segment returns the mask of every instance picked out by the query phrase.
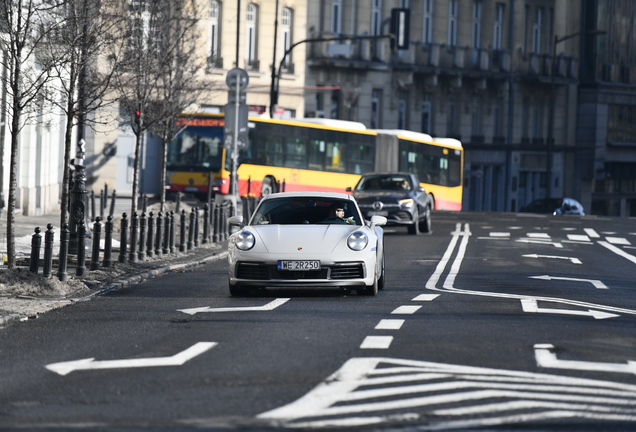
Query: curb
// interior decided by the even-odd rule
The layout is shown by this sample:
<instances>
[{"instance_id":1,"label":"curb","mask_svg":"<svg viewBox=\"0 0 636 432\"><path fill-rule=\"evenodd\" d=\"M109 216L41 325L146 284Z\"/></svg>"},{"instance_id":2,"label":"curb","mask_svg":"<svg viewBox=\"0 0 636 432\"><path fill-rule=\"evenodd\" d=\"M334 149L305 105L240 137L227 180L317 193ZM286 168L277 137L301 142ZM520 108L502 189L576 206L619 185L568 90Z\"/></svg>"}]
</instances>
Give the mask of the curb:
<instances>
[{"instance_id":1,"label":"curb","mask_svg":"<svg viewBox=\"0 0 636 432\"><path fill-rule=\"evenodd\" d=\"M193 259L192 261L162 266L148 270L120 279L101 284L91 288L92 292L83 297L73 298L74 302L90 300L92 297L104 295L109 292L115 291L125 287L131 286L171 271L192 267L215 261L227 257L228 250L213 253L212 255L199 259ZM17 321L28 319L28 316L17 313L10 313L6 315L0 315L0 328Z\"/></svg>"}]
</instances>

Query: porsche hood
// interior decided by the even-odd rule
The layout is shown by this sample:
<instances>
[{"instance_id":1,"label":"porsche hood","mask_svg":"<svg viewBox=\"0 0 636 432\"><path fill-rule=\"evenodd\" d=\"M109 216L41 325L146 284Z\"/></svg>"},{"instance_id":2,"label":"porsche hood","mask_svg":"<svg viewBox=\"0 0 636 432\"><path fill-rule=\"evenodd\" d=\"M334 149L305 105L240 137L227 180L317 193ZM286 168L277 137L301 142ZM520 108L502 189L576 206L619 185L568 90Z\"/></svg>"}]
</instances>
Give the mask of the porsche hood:
<instances>
[{"instance_id":1,"label":"porsche hood","mask_svg":"<svg viewBox=\"0 0 636 432\"><path fill-rule=\"evenodd\" d=\"M337 224L327 224L323 225L302 226L294 225L265 225L249 226L245 228L255 234L258 243L260 240L269 253L289 254L296 253L298 254L309 253L327 254L332 252L342 241L346 240L348 235L357 230L364 230L362 226L345 225Z\"/></svg>"}]
</instances>

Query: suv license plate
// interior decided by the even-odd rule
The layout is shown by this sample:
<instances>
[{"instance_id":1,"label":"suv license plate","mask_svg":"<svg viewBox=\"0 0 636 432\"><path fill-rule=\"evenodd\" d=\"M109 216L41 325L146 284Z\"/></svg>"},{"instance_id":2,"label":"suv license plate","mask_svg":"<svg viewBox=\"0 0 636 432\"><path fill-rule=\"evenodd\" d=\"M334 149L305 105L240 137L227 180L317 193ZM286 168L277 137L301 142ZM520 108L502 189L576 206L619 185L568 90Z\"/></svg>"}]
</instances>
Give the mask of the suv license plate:
<instances>
[{"instance_id":1,"label":"suv license plate","mask_svg":"<svg viewBox=\"0 0 636 432\"><path fill-rule=\"evenodd\" d=\"M388 216L388 211L369 211L367 214L368 217L375 216L373 215L382 216Z\"/></svg>"},{"instance_id":2,"label":"suv license plate","mask_svg":"<svg viewBox=\"0 0 636 432\"><path fill-rule=\"evenodd\" d=\"M299 271L306 271L321 270L320 261L316 260L289 261L285 260L278 260L278 270Z\"/></svg>"}]
</instances>

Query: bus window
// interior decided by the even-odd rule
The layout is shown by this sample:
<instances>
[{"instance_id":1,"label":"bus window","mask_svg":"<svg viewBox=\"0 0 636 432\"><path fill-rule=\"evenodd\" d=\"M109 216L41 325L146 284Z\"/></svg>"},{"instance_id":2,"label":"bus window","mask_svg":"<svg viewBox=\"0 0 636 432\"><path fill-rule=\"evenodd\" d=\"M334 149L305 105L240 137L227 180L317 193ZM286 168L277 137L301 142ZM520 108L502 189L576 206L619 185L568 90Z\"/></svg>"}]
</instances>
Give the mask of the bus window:
<instances>
[{"instance_id":1,"label":"bus window","mask_svg":"<svg viewBox=\"0 0 636 432\"><path fill-rule=\"evenodd\" d=\"M346 158L345 149L345 145L341 143L336 142L334 143L326 143L327 157L327 164L326 168L330 171L334 171L345 172L345 162Z\"/></svg>"},{"instance_id":2,"label":"bus window","mask_svg":"<svg viewBox=\"0 0 636 432\"><path fill-rule=\"evenodd\" d=\"M169 150L167 156L167 164L171 167L200 167L206 169L219 170L221 163L221 151L222 147L220 138L215 136L203 136L198 134L191 128L182 133L174 140L169 145Z\"/></svg>"},{"instance_id":3,"label":"bus window","mask_svg":"<svg viewBox=\"0 0 636 432\"><path fill-rule=\"evenodd\" d=\"M307 147L304 141L300 139L296 138L289 138L286 144L285 161L284 167L292 168L305 169L307 166L306 157Z\"/></svg>"},{"instance_id":4,"label":"bus window","mask_svg":"<svg viewBox=\"0 0 636 432\"><path fill-rule=\"evenodd\" d=\"M314 170L324 170L325 166L326 149L326 145L325 141L319 140L310 140L308 146L309 159L308 160L308 168Z\"/></svg>"},{"instance_id":5,"label":"bus window","mask_svg":"<svg viewBox=\"0 0 636 432\"><path fill-rule=\"evenodd\" d=\"M371 146L359 145L349 145L348 166L348 173L361 174L374 171L374 152Z\"/></svg>"}]
</instances>

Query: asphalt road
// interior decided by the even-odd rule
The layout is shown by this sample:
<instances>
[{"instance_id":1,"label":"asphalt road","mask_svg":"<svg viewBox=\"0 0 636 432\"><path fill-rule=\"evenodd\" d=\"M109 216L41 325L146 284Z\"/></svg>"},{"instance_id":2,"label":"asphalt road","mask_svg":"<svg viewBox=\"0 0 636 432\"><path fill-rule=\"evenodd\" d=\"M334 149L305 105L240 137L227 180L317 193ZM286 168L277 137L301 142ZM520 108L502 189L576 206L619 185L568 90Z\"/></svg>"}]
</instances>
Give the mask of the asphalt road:
<instances>
[{"instance_id":1,"label":"asphalt road","mask_svg":"<svg viewBox=\"0 0 636 432\"><path fill-rule=\"evenodd\" d=\"M345 295L337 290L269 290L244 298L231 298L227 291L227 264L221 260L185 273L174 273L85 302L49 312L38 319L15 324L0 331L0 430L20 429L153 430L267 430L271 429L444 430L636 430L636 299L633 294L636 271L636 220L483 213L435 212L432 235L409 236L404 229L386 229L386 287L376 297Z\"/></svg>"}]
</instances>

